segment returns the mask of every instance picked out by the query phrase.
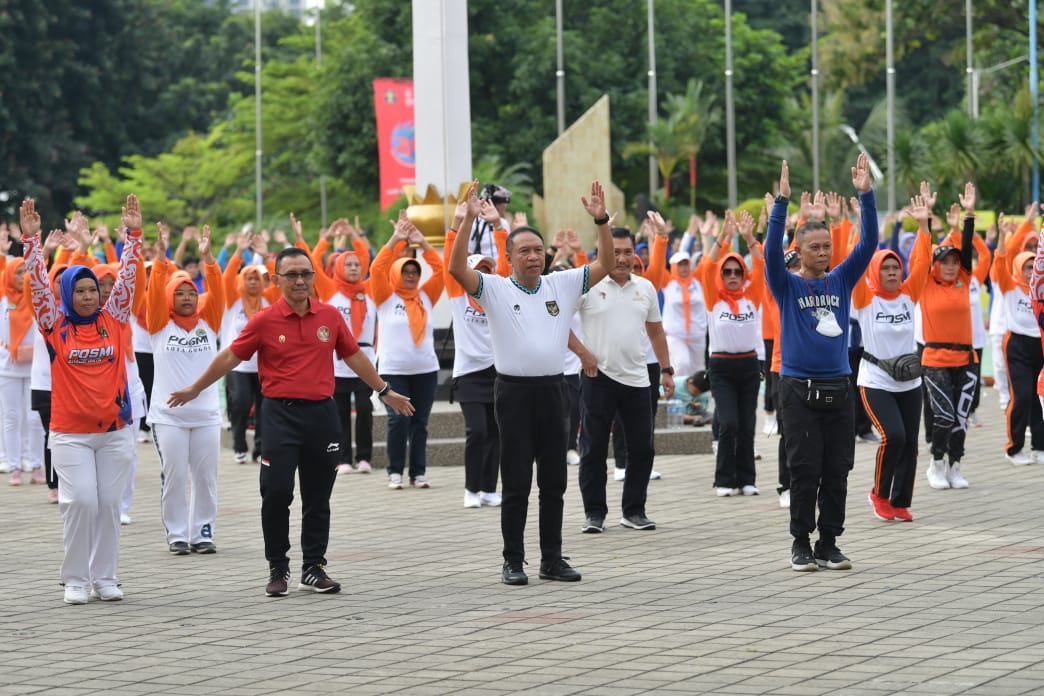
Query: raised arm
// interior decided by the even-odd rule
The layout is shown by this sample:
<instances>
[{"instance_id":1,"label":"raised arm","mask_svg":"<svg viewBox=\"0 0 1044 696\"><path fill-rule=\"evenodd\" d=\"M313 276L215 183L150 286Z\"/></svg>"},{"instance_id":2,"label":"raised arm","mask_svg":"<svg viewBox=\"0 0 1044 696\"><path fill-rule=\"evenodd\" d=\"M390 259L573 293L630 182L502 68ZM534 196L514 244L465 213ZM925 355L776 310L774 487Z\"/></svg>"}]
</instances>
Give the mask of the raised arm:
<instances>
[{"instance_id":1,"label":"raised arm","mask_svg":"<svg viewBox=\"0 0 1044 696\"><path fill-rule=\"evenodd\" d=\"M849 280L849 287L853 287L865 271L873 255L877 249L879 234L875 199L871 184L871 177L868 156L864 153L860 153L855 166L851 168L853 186L857 190L860 207L860 239L848 257L837 267L843 276Z\"/></svg>"},{"instance_id":2,"label":"raised arm","mask_svg":"<svg viewBox=\"0 0 1044 696\"><path fill-rule=\"evenodd\" d=\"M961 266L968 273L972 273L972 261L974 228L976 193L973 183L967 181L963 194L958 197L965 212L962 233L960 255Z\"/></svg>"},{"instance_id":3,"label":"raised arm","mask_svg":"<svg viewBox=\"0 0 1044 696\"><path fill-rule=\"evenodd\" d=\"M593 219L597 227L597 246L598 256L593 264L588 265L588 287L593 287L612 271L615 261L611 230L611 225L615 215L611 216L607 213L605 205L605 195L602 185L597 180L591 183L590 199L582 197L581 200L584 207Z\"/></svg>"},{"instance_id":4,"label":"raised arm","mask_svg":"<svg viewBox=\"0 0 1044 696\"><path fill-rule=\"evenodd\" d=\"M137 270L135 259L140 249L142 236L142 220L139 202L134 193L127 196L127 204L122 211L122 223L127 231L127 240L122 251L121 263L113 289L103 311L107 312L118 321L125 322L130 317L133 307Z\"/></svg>"},{"instance_id":5,"label":"raised arm","mask_svg":"<svg viewBox=\"0 0 1044 696\"><path fill-rule=\"evenodd\" d=\"M779 194L773 202L769 218L764 251L766 280L770 289L777 299L782 296L786 285L786 269L784 259L783 240L787 218L787 209L791 192L789 180L789 171L788 164L784 159L782 163L779 184Z\"/></svg>"},{"instance_id":6,"label":"raised arm","mask_svg":"<svg viewBox=\"0 0 1044 696\"><path fill-rule=\"evenodd\" d=\"M449 256L447 265L450 274L468 294L473 295L477 293L481 283L480 273L467 267L467 253L466 244L455 244ZM468 190L465 197L467 203L465 213L460 225L460 229L469 230L481 209L477 195L478 181L473 181Z\"/></svg>"},{"instance_id":7,"label":"raised arm","mask_svg":"<svg viewBox=\"0 0 1044 696\"><path fill-rule=\"evenodd\" d=\"M1031 299L1037 302L1044 302L1044 230L1043 228L1039 236L1030 284Z\"/></svg>"},{"instance_id":8,"label":"raised arm","mask_svg":"<svg viewBox=\"0 0 1044 696\"><path fill-rule=\"evenodd\" d=\"M222 281L221 270L212 253L212 240L209 226L204 225L199 245L201 261L203 265L205 278L205 286L208 290L199 299L201 317L215 332L219 332L225 308L224 285Z\"/></svg>"},{"instance_id":9,"label":"raised arm","mask_svg":"<svg viewBox=\"0 0 1044 696\"><path fill-rule=\"evenodd\" d=\"M403 223L408 223L404 209L400 214L399 219L395 224L395 231L386 244L382 247L373 261L370 278L372 295L376 304L380 305L393 294L394 290L389 279L389 272L393 263L399 256L407 243L407 233Z\"/></svg>"},{"instance_id":10,"label":"raised arm","mask_svg":"<svg viewBox=\"0 0 1044 696\"><path fill-rule=\"evenodd\" d=\"M23 253L32 296L32 303L38 326L44 331L49 331L57 321L59 313L47 275L46 261L41 247L40 230L40 218L35 209L35 201L27 197L22 203L20 209L20 226L22 235ZM61 234L54 230L51 235Z\"/></svg>"}]
</instances>

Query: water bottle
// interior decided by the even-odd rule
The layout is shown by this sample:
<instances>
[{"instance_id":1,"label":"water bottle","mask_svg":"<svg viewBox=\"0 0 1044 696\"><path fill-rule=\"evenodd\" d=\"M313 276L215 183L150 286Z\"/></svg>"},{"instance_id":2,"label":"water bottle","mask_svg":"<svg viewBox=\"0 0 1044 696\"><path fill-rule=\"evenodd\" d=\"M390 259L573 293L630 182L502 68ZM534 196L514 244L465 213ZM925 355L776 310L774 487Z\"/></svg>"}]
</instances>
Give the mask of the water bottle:
<instances>
[{"instance_id":1,"label":"water bottle","mask_svg":"<svg viewBox=\"0 0 1044 696\"><path fill-rule=\"evenodd\" d=\"M683 425L683 406L681 401L677 399L671 399L667 401L667 425L668 429L680 429Z\"/></svg>"}]
</instances>

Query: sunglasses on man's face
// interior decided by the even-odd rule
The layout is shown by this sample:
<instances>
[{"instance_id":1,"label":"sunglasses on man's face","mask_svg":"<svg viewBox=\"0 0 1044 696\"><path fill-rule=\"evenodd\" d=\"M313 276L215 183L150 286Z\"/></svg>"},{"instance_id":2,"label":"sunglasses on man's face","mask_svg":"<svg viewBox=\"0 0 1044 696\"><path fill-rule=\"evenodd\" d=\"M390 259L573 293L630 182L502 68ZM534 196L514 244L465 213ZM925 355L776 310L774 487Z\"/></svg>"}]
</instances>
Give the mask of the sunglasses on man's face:
<instances>
[{"instance_id":1,"label":"sunglasses on man's face","mask_svg":"<svg viewBox=\"0 0 1044 696\"><path fill-rule=\"evenodd\" d=\"M742 269L736 268L723 268L721 272L723 276L742 276L743 272Z\"/></svg>"}]
</instances>

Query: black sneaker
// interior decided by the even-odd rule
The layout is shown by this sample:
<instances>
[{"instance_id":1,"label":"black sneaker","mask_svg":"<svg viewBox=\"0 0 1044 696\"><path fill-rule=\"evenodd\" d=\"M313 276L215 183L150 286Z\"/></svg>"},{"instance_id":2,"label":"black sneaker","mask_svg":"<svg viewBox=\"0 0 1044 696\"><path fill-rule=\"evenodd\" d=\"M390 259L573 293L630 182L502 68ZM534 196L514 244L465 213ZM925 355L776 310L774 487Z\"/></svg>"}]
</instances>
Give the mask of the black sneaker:
<instances>
[{"instance_id":1,"label":"black sneaker","mask_svg":"<svg viewBox=\"0 0 1044 696\"><path fill-rule=\"evenodd\" d=\"M189 545L191 550L191 551L198 554L213 554L217 552L217 547L213 542L205 541Z\"/></svg>"},{"instance_id":2,"label":"black sneaker","mask_svg":"<svg viewBox=\"0 0 1044 696\"><path fill-rule=\"evenodd\" d=\"M550 561L542 561L540 566L539 577L544 579L560 581L573 582L581 580L581 574L569 565L564 557Z\"/></svg>"},{"instance_id":3,"label":"black sneaker","mask_svg":"<svg viewBox=\"0 0 1044 696\"><path fill-rule=\"evenodd\" d=\"M852 568L851 561L837 547L835 543L825 543L821 541L817 541L815 545L814 558L816 564L820 567L833 570L848 570Z\"/></svg>"},{"instance_id":4,"label":"black sneaker","mask_svg":"<svg viewBox=\"0 0 1044 696\"><path fill-rule=\"evenodd\" d=\"M596 516L586 516L585 521L581 528L582 533L592 534L604 532L605 528L604 523L604 518Z\"/></svg>"},{"instance_id":5,"label":"black sneaker","mask_svg":"<svg viewBox=\"0 0 1044 696\"><path fill-rule=\"evenodd\" d=\"M274 566L270 566L270 578L268 584L266 585L265 592L268 597L279 597L288 595L288 584L290 577L289 568Z\"/></svg>"},{"instance_id":6,"label":"black sneaker","mask_svg":"<svg viewBox=\"0 0 1044 696\"><path fill-rule=\"evenodd\" d=\"M330 578L325 572L323 564L314 564L306 569L303 573L298 589L301 590L319 593L338 593L341 588L340 584Z\"/></svg>"},{"instance_id":7,"label":"black sneaker","mask_svg":"<svg viewBox=\"0 0 1044 696\"><path fill-rule=\"evenodd\" d=\"M169 544L169 553L176 555L188 555L190 552L190 547L187 541L177 541Z\"/></svg>"},{"instance_id":8,"label":"black sneaker","mask_svg":"<svg viewBox=\"0 0 1044 696\"><path fill-rule=\"evenodd\" d=\"M514 561L505 561L503 565L502 574L502 583L508 585L528 585L528 577L522 567L522 562Z\"/></svg>"},{"instance_id":9,"label":"black sneaker","mask_svg":"<svg viewBox=\"0 0 1044 696\"><path fill-rule=\"evenodd\" d=\"M801 572L812 571L816 571L819 567L813 554L810 543L807 538L793 541L791 565L793 570Z\"/></svg>"},{"instance_id":10,"label":"black sneaker","mask_svg":"<svg viewBox=\"0 0 1044 696\"><path fill-rule=\"evenodd\" d=\"M654 522L643 515L639 514L640 515L634 515L622 517L620 521L621 526L637 530L653 530L657 527Z\"/></svg>"}]
</instances>

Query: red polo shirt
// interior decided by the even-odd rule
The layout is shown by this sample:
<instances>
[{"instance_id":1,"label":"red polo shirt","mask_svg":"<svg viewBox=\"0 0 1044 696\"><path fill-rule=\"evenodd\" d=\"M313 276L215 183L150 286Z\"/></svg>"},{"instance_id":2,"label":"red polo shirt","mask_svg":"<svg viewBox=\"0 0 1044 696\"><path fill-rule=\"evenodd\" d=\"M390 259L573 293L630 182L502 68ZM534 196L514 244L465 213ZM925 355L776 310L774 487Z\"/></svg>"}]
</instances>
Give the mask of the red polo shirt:
<instances>
[{"instance_id":1,"label":"red polo shirt","mask_svg":"<svg viewBox=\"0 0 1044 696\"><path fill-rule=\"evenodd\" d=\"M229 347L230 351L241 360L247 360L256 352L258 356L258 370L262 394L270 398L321 400L333 396L335 384L331 351L335 351L342 360L358 352L359 348L337 309L313 298L309 300L309 310L302 316L293 311L284 298L280 298L276 303L256 313Z\"/></svg>"}]
</instances>

